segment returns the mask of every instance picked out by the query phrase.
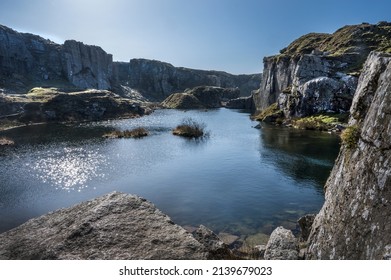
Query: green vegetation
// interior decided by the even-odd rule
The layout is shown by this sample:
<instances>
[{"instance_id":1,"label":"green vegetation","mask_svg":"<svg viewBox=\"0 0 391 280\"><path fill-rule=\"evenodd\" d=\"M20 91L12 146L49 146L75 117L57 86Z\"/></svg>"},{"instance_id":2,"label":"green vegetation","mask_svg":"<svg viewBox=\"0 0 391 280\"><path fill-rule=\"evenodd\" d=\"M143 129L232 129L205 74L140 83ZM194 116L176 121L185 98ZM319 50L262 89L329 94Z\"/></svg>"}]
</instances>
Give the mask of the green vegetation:
<instances>
[{"instance_id":1,"label":"green vegetation","mask_svg":"<svg viewBox=\"0 0 391 280\"><path fill-rule=\"evenodd\" d=\"M47 100L60 93L58 89L56 88L48 88L36 87L34 88L33 88L28 92L26 96L31 99L34 100L38 100L43 101Z\"/></svg>"},{"instance_id":2,"label":"green vegetation","mask_svg":"<svg viewBox=\"0 0 391 280\"><path fill-rule=\"evenodd\" d=\"M283 113L280 109L277 103L274 103L268 107L257 115L252 118L258 121L269 122L276 122L277 120L281 120L283 117Z\"/></svg>"},{"instance_id":3,"label":"green vegetation","mask_svg":"<svg viewBox=\"0 0 391 280\"><path fill-rule=\"evenodd\" d=\"M293 126L296 128L308 130L319 130L321 131L330 129L340 122L339 118L337 116L323 115L314 115L316 116L311 116L298 119L293 121Z\"/></svg>"},{"instance_id":4,"label":"green vegetation","mask_svg":"<svg viewBox=\"0 0 391 280\"><path fill-rule=\"evenodd\" d=\"M314 50L318 50L323 52L327 52L333 56L339 56L348 53L359 52L363 51L367 53L373 50L385 52L390 52L391 48L391 24L386 22L380 22L376 25L372 25L367 23L363 23L358 25L344 26L332 34L316 33L312 33L302 36L293 42L287 47L281 50L280 53L285 55L306 54L310 53Z\"/></svg>"},{"instance_id":5,"label":"green vegetation","mask_svg":"<svg viewBox=\"0 0 391 280\"><path fill-rule=\"evenodd\" d=\"M352 149L356 147L359 139L360 134L360 130L357 125L353 125L348 127L342 132L341 137L343 145L345 145L348 149Z\"/></svg>"},{"instance_id":6,"label":"green vegetation","mask_svg":"<svg viewBox=\"0 0 391 280\"><path fill-rule=\"evenodd\" d=\"M206 134L204 130L206 125L198 123L192 119L190 118L186 118L188 119L182 120L184 121L171 132L175 135L190 138L199 138L205 136Z\"/></svg>"},{"instance_id":7,"label":"green vegetation","mask_svg":"<svg viewBox=\"0 0 391 280\"><path fill-rule=\"evenodd\" d=\"M327 40L332 36L331 34L319 33L310 33L305 35L304 35L299 38L291 43L287 48L283 49L281 54L290 54L288 55L297 54L307 54L311 53L313 49L319 49L323 42Z\"/></svg>"},{"instance_id":8,"label":"green vegetation","mask_svg":"<svg viewBox=\"0 0 391 280\"><path fill-rule=\"evenodd\" d=\"M147 136L148 136L148 131L144 128L140 127L138 128L137 128L130 130L121 131L117 130L103 135L103 137L108 138L141 138Z\"/></svg>"}]
</instances>

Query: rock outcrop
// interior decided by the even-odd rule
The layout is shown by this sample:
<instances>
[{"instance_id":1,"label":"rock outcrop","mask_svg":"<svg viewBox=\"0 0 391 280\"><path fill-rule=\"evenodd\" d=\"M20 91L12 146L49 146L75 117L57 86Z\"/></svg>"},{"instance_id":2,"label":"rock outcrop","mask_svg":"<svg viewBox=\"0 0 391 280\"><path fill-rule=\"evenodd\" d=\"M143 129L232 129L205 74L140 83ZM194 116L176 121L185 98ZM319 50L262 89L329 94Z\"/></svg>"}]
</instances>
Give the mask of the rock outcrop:
<instances>
[{"instance_id":1,"label":"rock outcrop","mask_svg":"<svg viewBox=\"0 0 391 280\"><path fill-rule=\"evenodd\" d=\"M154 205L142 198L136 196L118 193L112 193L92 200L84 202L70 208L62 209L31 220L18 227L0 235L0 259L103 259L121 259L125 260L144 259L205 259L209 256L204 246L194 239L191 234L179 226L174 224L169 217L156 209Z\"/></svg>"},{"instance_id":2,"label":"rock outcrop","mask_svg":"<svg viewBox=\"0 0 391 280\"><path fill-rule=\"evenodd\" d=\"M189 88L201 86L210 86L228 88L239 88L241 96L249 96L253 90L259 87L261 76L260 74L248 75L233 75L225 72L217 71L210 71L190 69L189 68L175 67L170 64L154 60L140 59L132 59L129 63L119 62L114 62L114 68L116 84L130 88L139 92L144 96L151 100L158 101L162 101L174 92L182 92Z\"/></svg>"},{"instance_id":3,"label":"rock outcrop","mask_svg":"<svg viewBox=\"0 0 391 280\"><path fill-rule=\"evenodd\" d=\"M94 121L112 119L122 117L131 117L140 116L149 113L149 109L129 99L123 98L107 90L88 90L76 92L65 92L59 89L53 88L34 88L25 95L9 97L9 96L0 97L0 122L5 119L20 123L60 122L87 121Z\"/></svg>"},{"instance_id":4,"label":"rock outcrop","mask_svg":"<svg viewBox=\"0 0 391 280\"><path fill-rule=\"evenodd\" d=\"M266 246L266 250L264 256L265 260L297 260L299 256L299 245L298 240L294 236L292 232L282 227L277 227L272 233L268 242Z\"/></svg>"},{"instance_id":5,"label":"rock outcrop","mask_svg":"<svg viewBox=\"0 0 391 280\"><path fill-rule=\"evenodd\" d=\"M363 68L350 112L351 116L349 122L350 129L345 130L349 133L342 136L344 140L337 160L325 187L326 191L324 205L316 217L310 234L307 258L316 259L391 259L391 189L391 62L391 55L372 52L369 56Z\"/></svg>"},{"instance_id":6,"label":"rock outcrop","mask_svg":"<svg viewBox=\"0 0 391 280\"><path fill-rule=\"evenodd\" d=\"M171 95L164 100L161 104L163 107L173 109L190 109L213 108L218 108L222 106L224 102L238 97L241 91L237 88L226 88L206 86L201 86L191 89L189 89L182 93L176 93Z\"/></svg>"},{"instance_id":7,"label":"rock outcrop","mask_svg":"<svg viewBox=\"0 0 391 280\"><path fill-rule=\"evenodd\" d=\"M247 96L249 97L241 97L229 100L225 105L225 107L232 109L243 109L251 111L254 111L255 109L254 101L252 96Z\"/></svg>"},{"instance_id":8,"label":"rock outcrop","mask_svg":"<svg viewBox=\"0 0 391 280\"><path fill-rule=\"evenodd\" d=\"M377 50L391 52L391 23L381 22L376 25L365 24L346 26L338 30L333 34L323 34L311 33L303 36L293 42L278 55L264 58L264 68L261 86L259 90L253 94L255 106L258 111L262 111L272 104L277 102L286 117L301 117L326 112L342 113L349 110L357 84L357 77L370 51Z\"/></svg>"}]
</instances>

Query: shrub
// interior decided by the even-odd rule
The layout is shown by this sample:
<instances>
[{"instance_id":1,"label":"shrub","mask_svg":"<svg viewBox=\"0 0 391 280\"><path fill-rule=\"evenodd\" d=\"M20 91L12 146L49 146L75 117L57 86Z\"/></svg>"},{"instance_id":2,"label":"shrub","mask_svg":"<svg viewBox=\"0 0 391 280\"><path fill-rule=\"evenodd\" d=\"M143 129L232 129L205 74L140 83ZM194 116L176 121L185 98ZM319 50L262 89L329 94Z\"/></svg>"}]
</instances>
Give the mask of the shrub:
<instances>
[{"instance_id":1,"label":"shrub","mask_svg":"<svg viewBox=\"0 0 391 280\"><path fill-rule=\"evenodd\" d=\"M117 130L103 135L103 137L108 138L139 138L144 137L148 135L148 131L144 128L141 127L130 130L127 130L123 131Z\"/></svg>"},{"instance_id":2,"label":"shrub","mask_svg":"<svg viewBox=\"0 0 391 280\"><path fill-rule=\"evenodd\" d=\"M188 119L182 120L184 121L171 132L175 135L190 138L197 138L205 136L206 133L204 132L205 126L205 124L201 124L190 118L186 118Z\"/></svg>"},{"instance_id":3,"label":"shrub","mask_svg":"<svg viewBox=\"0 0 391 280\"><path fill-rule=\"evenodd\" d=\"M347 127L341 134L341 137L343 145L345 145L348 149L352 149L356 147L359 139L360 134L360 130L357 125Z\"/></svg>"}]
</instances>

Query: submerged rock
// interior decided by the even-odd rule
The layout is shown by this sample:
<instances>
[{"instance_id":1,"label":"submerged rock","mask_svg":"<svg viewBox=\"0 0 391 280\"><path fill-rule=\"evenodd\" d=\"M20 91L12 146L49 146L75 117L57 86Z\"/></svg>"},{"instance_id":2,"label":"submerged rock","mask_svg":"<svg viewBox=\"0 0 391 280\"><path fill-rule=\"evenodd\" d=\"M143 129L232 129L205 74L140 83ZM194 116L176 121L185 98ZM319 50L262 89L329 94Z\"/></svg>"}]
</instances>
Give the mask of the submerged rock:
<instances>
[{"instance_id":1,"label":"submerged rock","mask_svg":"<svg viewBox=\"0 0 391 280\"><path fill-rule=\"evenodd\" d=\"M114 192L96 199L84 202L69 208L59 210L31 220L18 227L0 235L0 259L124 259L206 259L208 254L204 246L194 239L191 234L179 226L174 224L169 217L161 212L151 203L142 198L136 196Z\"/></svg>"},{"instance_id":2,"label":"submerged rock","mask_svg":"<svg viewBox=\"0 0 391 280\"><path fill-rule=\"evenodd\" d=\"M320 212L316 217L308 240L309 248L306 257L312 259L390 259L391 237L391 136L391 55L372 52L369 56L363 68L350 112L349 128L352 132L343 143L338 158L325 186L325 202Z\"/></svg>"},{"instance_id":3,"label":"submerged rock","mask_svg":"<svg viewBox=\"0 0 391 280\"><path fill-rule=\"evenodd\" d=\"M299 245L298 241L294 236L292 232L282 227L277 227L272 233L266 247L264 258L267 260L297 260L299 256Z\"/></svg>"}]
</instances>

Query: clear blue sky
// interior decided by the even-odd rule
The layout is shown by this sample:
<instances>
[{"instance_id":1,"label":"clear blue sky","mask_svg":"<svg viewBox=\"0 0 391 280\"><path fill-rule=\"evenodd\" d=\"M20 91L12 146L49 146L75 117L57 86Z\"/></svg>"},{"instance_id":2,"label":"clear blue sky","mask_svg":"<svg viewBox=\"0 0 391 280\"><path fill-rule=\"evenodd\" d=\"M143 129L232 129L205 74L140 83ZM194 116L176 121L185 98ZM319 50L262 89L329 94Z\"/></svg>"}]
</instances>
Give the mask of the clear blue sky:
<instances>
[{"instance_id":1,"label":"clear blue sky","mask_svg":"<svg viewBox=\"0 0 391 280\"><path fill-rule=\"evenodd\" d=\"M300 36L310 32L324 32L331 33L345 25L358 24L362 22L376 23L383 20L391 22L391 0L330 0L326 1L304 0L141 0L0 0L0 23L19 31L34 33L61 43L67 39L74 39L88 44L101 46L106 52L113 54L115 61L128 61L132 58L142 58L155 59L190 68L219 70L235 73L254 73L263 71L262 58L274 54Z\"/></svg>"}]
</instances>

